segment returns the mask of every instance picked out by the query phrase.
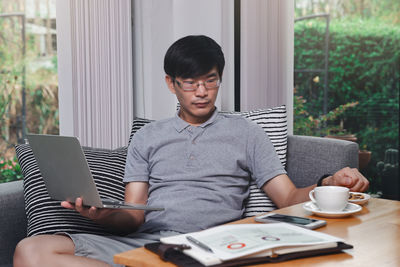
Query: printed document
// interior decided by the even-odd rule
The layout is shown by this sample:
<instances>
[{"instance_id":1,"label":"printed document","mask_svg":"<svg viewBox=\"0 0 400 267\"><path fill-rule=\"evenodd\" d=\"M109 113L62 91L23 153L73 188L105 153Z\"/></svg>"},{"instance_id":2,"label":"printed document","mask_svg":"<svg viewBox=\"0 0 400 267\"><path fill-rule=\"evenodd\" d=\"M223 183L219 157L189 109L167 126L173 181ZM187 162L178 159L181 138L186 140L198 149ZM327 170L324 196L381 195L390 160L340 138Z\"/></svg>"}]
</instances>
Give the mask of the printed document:
<instances>
[{"instance_id":1,"label":"printed document","mask_svg":"<svg viewBox=\"0 0 400 267\"><path fill-rule=\"evenodd\" d=\"M205 265L212 265L221 263L225 261L247 257L264 257L302 251L319 249L332 247L336 247L338 242L344 241L333 236L292 225L285 223L273 223L269 224L231 224L214 227L203 231L163 238L161 238L161 243L178 244L188 244L191 248L182 252L194 258ZM191 236L212 250L212 253L188 241L186 236Z\"/></svg>"}]
</instances>

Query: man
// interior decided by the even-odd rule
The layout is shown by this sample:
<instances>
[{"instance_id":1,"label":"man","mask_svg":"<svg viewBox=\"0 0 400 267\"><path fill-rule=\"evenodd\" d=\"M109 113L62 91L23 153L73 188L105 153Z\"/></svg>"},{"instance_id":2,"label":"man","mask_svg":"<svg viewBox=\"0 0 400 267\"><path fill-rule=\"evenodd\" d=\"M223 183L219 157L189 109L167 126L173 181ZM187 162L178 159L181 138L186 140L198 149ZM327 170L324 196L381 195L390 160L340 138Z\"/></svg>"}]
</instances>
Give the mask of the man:
<instances>
[{"instance_id":1,"label":"man","mask_svg":"<svg viewBox=\"0 0 400 267\"><path fill-rule=\"evenodd\" d=\"M205 36L187 36L177 41L168 49L164 60L165 78L168 88L177 98L180 104L180 108L175 117L157 121L146 126L136 133L128 150L124 181L126 182L125 197L127 202L146 204L165 207L165 211L144 212L136 210L119 210L88 208L82 207L82 199L78 198L74 204L62 202L63 207L77 210L82 215L107 226L124 236L100 236L85 234L66 234L35 236L23 240L18 244L14 257L14 266L111 266L114 254L156 241L161 237L204 229L234 220L240 219L243 213L243 202L248 194L250 179L254 179L279 208L309 200L308 193L315 185L305 188L296 188L287 175L278 158L272 145L261 128L255 124L239 116L219 114L214 105L222 78L225 61L220 46L213 40ZM353 191L366 191L369 182L355 169L345 168L321 180L322 185L340 185L348 187Z\"/></svg>"}]
</instances>

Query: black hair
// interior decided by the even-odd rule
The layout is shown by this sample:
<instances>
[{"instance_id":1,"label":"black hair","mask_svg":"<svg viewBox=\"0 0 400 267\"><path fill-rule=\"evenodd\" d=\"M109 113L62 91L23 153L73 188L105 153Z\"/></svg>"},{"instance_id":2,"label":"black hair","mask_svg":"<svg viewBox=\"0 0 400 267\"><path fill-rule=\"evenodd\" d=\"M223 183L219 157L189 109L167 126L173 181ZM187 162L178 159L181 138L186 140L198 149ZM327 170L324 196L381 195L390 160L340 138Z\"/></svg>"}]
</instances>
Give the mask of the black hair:
<instances>
[{"instance_id":1,"label":"black hair","mask_svg":"<svg viewBox=\"0 0 400 267\"><path fill-rule=\"evenodd\" d=\"M221 80L225 62L224 56L220 46L212 39L203 35L191 35L182 38L173 43L168 49L164 58L164 67L165 73L175 79L176 77L187 78L194 78L208 73L212 68L216 67Z\"/></svg>"}]
</instances>

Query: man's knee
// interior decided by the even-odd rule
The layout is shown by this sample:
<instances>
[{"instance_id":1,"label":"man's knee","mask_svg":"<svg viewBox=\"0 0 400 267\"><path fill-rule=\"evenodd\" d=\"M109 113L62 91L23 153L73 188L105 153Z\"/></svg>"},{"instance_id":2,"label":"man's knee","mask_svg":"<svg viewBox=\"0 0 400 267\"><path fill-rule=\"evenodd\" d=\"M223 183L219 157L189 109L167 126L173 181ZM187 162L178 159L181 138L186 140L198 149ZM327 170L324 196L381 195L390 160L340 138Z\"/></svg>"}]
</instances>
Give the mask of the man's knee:
<instances>
[{"instance_id":1,"label":"man's knee","mask_svg":"<svg viewBox=\"0 0 400 267\"><path fill-rule=\"evenodd\" d=\"M20 241L17 245L14 254L14 267L39 266L43 266L44 263L48 262L52 262L53 258L57 253L64 254L73 254L74 247L72 242L69 238L65 236L51 235L42 235L40 236L35 236L26 238Z\"/></svg>"},{"instance_id":2,"label":"man's knee","mask_svg":"<svg viewBox=\"0 0 400 267\"><path fill-rule=\"evenodd\" d=\"M39 239L38 241L37 239L33 237L29 237L22 240L18 243L15 249L13 261L14 267L31 266L38 266L39 262L39 254L40 244L38 244Z\"/></svg>"}]
</instances>

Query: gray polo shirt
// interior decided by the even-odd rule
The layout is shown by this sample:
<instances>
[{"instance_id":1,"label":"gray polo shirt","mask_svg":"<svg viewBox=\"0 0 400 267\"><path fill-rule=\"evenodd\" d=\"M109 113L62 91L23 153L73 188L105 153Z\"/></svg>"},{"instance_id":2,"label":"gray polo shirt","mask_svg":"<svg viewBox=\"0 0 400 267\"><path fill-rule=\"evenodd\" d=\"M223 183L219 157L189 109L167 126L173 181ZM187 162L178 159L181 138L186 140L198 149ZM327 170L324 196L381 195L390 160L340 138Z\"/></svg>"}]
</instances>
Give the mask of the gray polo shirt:
<instances>
[{"instance_id":1,"label":"gray polo shirt","mask_svg":"<svg viewBox=\"0 0 400 267\"><path fill-rule=\"evenodd\" d=\"M156 121L140 129L134 136L128 150L124 182L131 182L140 181L149 183L148 205L163 206L165 210L146 213L146 221L138 231L147 232L153 232L163 230L170 230L184 233L188 232L197 231L234 220L240 219L244 211L244 201L248 196L250 179L254 179L260 188L275 176L286 173L282 166L273 146L263 129L256 124L238 115L222 114L216 110L208 121L197 127L191 125L184 121L177 115L173 118Z\"/></svg>"}]
</instances>

